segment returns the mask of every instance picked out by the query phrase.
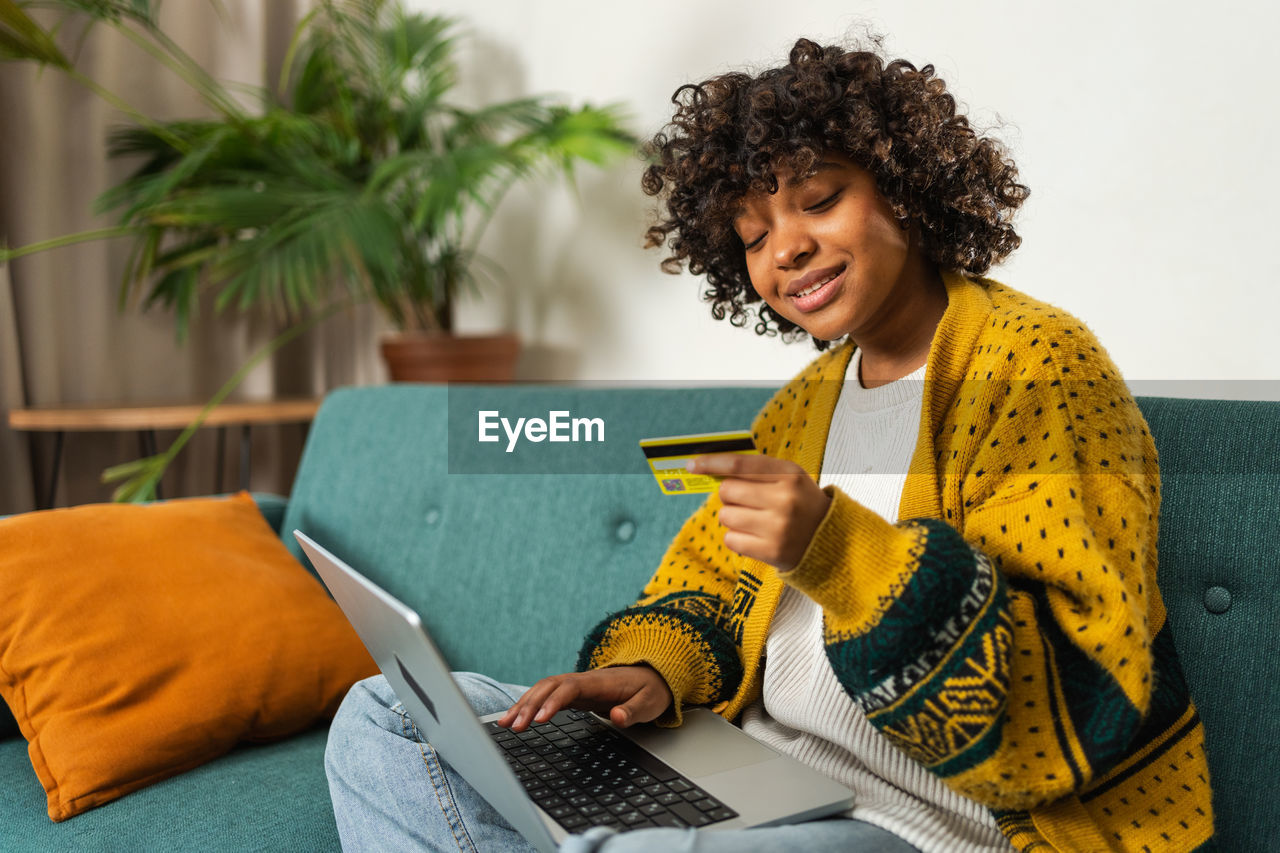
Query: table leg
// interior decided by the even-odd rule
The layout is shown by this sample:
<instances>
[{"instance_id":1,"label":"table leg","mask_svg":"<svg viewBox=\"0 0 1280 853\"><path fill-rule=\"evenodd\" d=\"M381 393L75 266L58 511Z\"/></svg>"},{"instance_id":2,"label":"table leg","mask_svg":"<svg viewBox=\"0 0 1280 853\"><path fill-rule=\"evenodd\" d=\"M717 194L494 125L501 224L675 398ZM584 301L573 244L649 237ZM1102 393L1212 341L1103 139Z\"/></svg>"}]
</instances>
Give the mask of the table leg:
<instances>
[{"instance_id":1,"label":"table leg","mask_svg":"<svg viewBox=\"0 0 1280 853\"><path fill-rule=\"evenodd\" d=\"M241 426L240 469L240 478L239 489L248 491L249 485L251 462L251 435L249 423Z\"/></svg>"},{"instance_id":2,"label":"table leg","mask_svg":"<svg viewBox=\"0 0 1280 853\"><path fill-rule=\"evenodd\" d=\"M142 455L146 457L152 457L158 455L158 449L155 429L141 430L139 434ZM163 500L161 481L157 480L155 487L155 495L157 500Z\"/></svg>"},{"instance_id":3,"label":"table leg","mask_svg":"<svg viewBox=\"0 0 1280 853\"><path fill-rule=\"evenodd\" d=\"M219 426L217 432L217 443L215 467L215 485L214 494L223 494L223 489L224 470L225 462L226 432L225 426Z\"/></svg>"},{"instance_id":4,"label":"table leg","mask_svg":"<svg viewBox=\"0 0 1280 853\"><path fill-rule=\"evenodd\" d=\"M64 443L65 432L59 430L55 432L55 441L51 472L47 491L43 502L38 502L37 509L53 509L56 494Z\"/></svg>"}]
</instances>

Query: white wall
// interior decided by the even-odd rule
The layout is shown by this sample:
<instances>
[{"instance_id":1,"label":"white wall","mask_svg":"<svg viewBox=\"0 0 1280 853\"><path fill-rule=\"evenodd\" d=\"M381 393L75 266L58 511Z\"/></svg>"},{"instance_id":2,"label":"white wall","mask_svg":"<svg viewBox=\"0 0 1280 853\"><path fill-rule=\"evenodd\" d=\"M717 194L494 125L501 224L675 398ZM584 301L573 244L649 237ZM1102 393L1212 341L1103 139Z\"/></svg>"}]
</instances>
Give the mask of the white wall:
<instances>
[{"instance_id":1,"label":"white wall","mask_svg":"<svg viewBox=\"0 0 1280 853\"><path fill-rule=\"evenodd\" d=\"M1274 385L1215 381L1280 379L1280 367L1270 345L1280 316L1275 228L1280 186L1275 149L1280 130L1273 45L1280 15L1271 4L1164 2L1041 4L995 0L882 2L867 0L650 0L644 3L558 0L408 0L411 8L460 16L472 33L461 53L464 98L479 100L550 91L577 101L624 101L640 134L650 134L666 120L675 87L730 69L778 65L797 36L836 41L868 27L887 36L887 50L921 65L932 62L980 128L1004 121L997 134L1009 147L1032 194L1018 218L1023 247L989 275L1073 312L1094 329L1140 394L1142 380L1205 380L1206 396L1275 396ZM807 342L788 346L711 319L696 279L659 272L660 252L640 248L652 202L638 188L639 162L606 173L583 170L578 195L545 186L511 195L483 246L507 270L507 280L461 313L464 328L516 328L535 349L525 374L540 379L775 381L787 378L814 354ZM1195 393L1193 386L1167 386L1163 393Z\"/></svg>"}]
</instances>

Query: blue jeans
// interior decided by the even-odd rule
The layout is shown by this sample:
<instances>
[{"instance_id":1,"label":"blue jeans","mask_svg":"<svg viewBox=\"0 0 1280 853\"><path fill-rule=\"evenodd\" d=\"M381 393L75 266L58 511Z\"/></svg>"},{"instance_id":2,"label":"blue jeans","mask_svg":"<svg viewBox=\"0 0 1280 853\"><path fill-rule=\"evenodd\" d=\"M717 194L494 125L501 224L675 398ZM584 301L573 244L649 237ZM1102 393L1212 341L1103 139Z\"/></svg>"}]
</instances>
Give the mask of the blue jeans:
<instances>
[{"instance_id":1,"label":"blue jeans","mask_svg":"<svg viewBox=\"0 0 1280 853\"><path fill-rule=\"evenodd\" d=\"M533 850L531 846L427 744L384 678L379 676L357 683L345 698L331 726L325 757L325 766L341 841L345 853L356 851L461 851L481 853ZM602 826L564 840L560 853L636 853L655 850L706 853L746 853L785 850L852 853L915 853L916 848L881 828L855 819L829 819L788 826L712 832L683 829L648 829L616 834ZM506 710L525 690L473 673L454 673L457 682L478 716Z\"/></svg>"}]
</instances>

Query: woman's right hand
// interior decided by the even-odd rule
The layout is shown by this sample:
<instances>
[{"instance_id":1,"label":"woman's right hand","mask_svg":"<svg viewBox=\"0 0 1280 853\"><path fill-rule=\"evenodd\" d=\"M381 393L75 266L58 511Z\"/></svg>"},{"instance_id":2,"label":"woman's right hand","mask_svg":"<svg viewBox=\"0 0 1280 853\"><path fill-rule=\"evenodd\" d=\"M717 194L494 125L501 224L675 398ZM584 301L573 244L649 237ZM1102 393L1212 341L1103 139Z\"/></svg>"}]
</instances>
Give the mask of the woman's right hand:
<instances>
[{"instance_id":1,"label":"woman's right hand","mask_svg":"<svg viewBox=\"0 0 1280 853\"><path fill-rule=\"evenodd\" d=\"M608 716L612 723L621 728L656 719L672 705L673 697L664 679L649 665L618 666L553 676L542 679L527 690L496 723L517 732L526 730L531 724L544 722L560 710L567 708L593 711Z\"/></svg>"}]
</instances>

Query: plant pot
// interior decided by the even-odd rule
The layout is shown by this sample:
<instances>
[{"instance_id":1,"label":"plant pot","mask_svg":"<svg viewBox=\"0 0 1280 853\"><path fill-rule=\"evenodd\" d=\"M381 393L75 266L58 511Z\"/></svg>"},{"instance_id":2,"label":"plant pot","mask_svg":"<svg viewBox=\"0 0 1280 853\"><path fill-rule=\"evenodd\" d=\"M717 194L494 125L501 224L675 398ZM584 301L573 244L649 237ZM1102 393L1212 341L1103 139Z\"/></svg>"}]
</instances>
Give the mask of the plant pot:
<instances>
[{"instance_id":1,"label":"plant pot","mask_svg":"<svg viewBox=\"0 0 1280 853\"><path fill-rule=\"evenodd\" d=\"M393 382L513 382L519 351L519 340L513 333L485 336L461 336L420 332L401 332L385 336L381 343L381 351Z\"/></svg>"}]
</instances>

